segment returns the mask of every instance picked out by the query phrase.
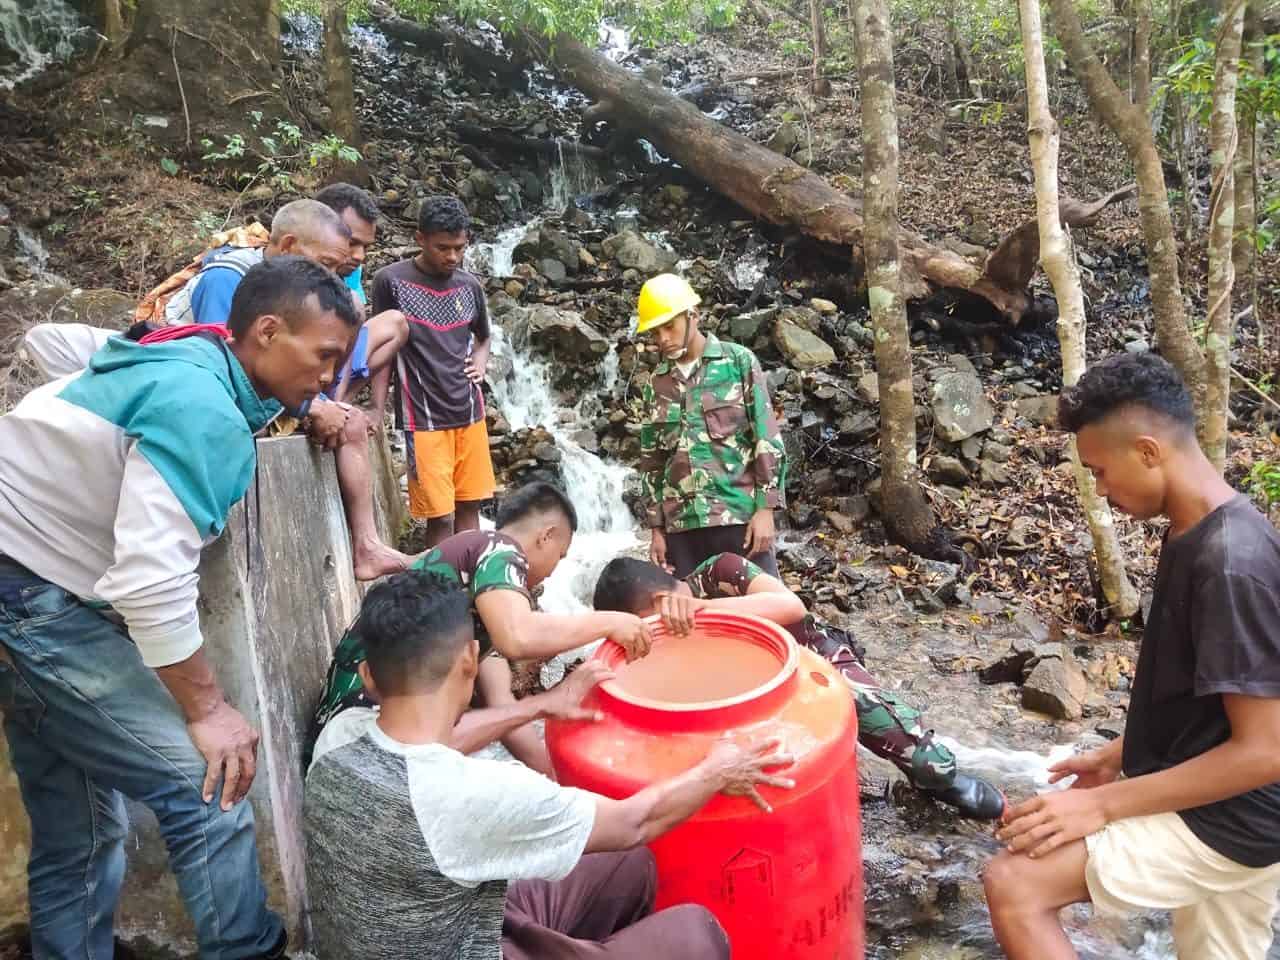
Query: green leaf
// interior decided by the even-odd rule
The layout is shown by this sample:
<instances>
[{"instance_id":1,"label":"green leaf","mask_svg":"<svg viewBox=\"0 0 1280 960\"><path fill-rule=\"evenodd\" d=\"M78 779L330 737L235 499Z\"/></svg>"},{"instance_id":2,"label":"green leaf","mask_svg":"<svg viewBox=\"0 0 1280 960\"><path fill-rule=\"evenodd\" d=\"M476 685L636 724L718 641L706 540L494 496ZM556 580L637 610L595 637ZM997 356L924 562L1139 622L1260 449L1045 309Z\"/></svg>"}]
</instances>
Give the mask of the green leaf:
<instances>
[{"instance_id":1,"label":"green leaf","mask_svg":"<svg viewBox=\"0 0 1280 960\"><path fill-rule=\"evenodd\" d=\"M180 169L177 163L170 158L166 157L160 161L160 166L165 173L171 176L176 176Z\"/></svg>"}]
</instances>

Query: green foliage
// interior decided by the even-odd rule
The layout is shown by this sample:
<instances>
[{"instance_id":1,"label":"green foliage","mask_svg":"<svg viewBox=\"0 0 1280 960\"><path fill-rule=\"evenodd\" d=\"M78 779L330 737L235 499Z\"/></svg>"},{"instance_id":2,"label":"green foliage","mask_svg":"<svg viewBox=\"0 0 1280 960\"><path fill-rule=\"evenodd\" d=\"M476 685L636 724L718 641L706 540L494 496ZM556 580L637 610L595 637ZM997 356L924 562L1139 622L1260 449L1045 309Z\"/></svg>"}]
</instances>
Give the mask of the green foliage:
<instances>
[{"instance_id":1,"label":"green foliage","mask_svg":"<svg viewBox=\"0 0 1280 960\"><path fill-rule=\"evenodd\" d=\"M567 34L583 40L595 40L602 22L612 21L626 27L633 38L642 43L687 42L695 38L695 30L717 29L732 25L738 13L738 0L394 0L395 9L403 16L424 21L440 13L453 15L464 22L487 21L506 34L526 30L549 37L559 34Z\"/></svg>"},{"instance_id":2,"label":"green foliage","mask_svg":"<svg viewBox=\"0 0 1280 960\"><path fill-rule=\"evenodd\" d=\"M225 219L214 212L202 210L192 222L194 234L193 239L204 240L222 229L225 223Z\"/></svg>"},{"instance_id":3,"label":"green foliage","mask_svg":"<svg viewBox=\"0 0 1280 960\"><path fill-rule=\"evenodd\" d=\"M788 38L781 43L780 51L784 56L791 57L803 58L807 59L811 58L811 50L810 46L807 42L794 38Z\"/></svg>"},{"instance_id":4,"label":"green foliage","mask_svg":"<svg viewBox=\"0 0 1280 960\"><path fill-rule=\"evenodd\" d=\"M170 176L176 176L180 169L177 163L172 159L168 157L163 157L160 162L161 169Z\"/></svg>"},{"instance_id":5,"label":"green foliage","mask_svg":"<svg viewBox=\"0 0 1280 960\"><path fill-rule=\"evenodd\" d=\"M223 142L219 147L212 139L202 139L201 144L205 150L202 159L223 178L247 185L260 181L268 182L277 189L286 190L293 186L292 175L305 167L326 167L337 164L353 164L359 162L361 154L339 137L329 135L318 141L307 141L299 126L284 120L277 120L269 132L263 132L264 115L259 111L252 111L247 116L253 131L249 138L239 133L222 136ZM245 165L246 160L257 165L251 168Z\"/></svg>"},{"instance_id":6,"label":"green foliage","mask_svg":"<svg viewBox=\"0 0 1280 960\"><path fill-rule=\"evenodd\" d=\"M1280 502L1280 462L1270 461L1261 461L1254 465L1249 475L1251 490L1255 496L1263 500L1268 508Z\"/></svg>"}]
</instances>

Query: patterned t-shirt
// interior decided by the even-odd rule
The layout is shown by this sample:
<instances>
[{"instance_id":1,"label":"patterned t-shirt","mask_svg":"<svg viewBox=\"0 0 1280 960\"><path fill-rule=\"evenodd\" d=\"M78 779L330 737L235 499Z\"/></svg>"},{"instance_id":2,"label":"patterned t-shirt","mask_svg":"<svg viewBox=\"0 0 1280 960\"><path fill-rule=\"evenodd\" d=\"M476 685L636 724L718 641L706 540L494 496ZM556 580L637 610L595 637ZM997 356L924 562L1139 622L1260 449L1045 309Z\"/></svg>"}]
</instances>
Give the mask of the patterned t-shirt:
<instances>
[{"instance_id":1,"label":"patterned t-shirt","mask_svg":"<svg viewBox=\"0 0 1280 960\"><path fill-rule=\"evenodd\" d=\"M461 533L447 539L417 559L410 569L434 573L467 589L472 600L476 634L484 655L491 646L487 631L474 609L474 599L491 589L508 589L520 592L532 602L528 586L528 562L519 544L509 536L493 530L476 530ZM336 649L326 677L324 692L315 715L315 729L319 730L338 712L352 706L369 706L372 702L366 694L357 669L365 658L363 643L353 625L343 636Z\"/></svg>"},{"instance_id":2,"label":"patterned t-shirt","mask_svg":"<svg viewBox=\"0 0 1280 960\"><path fill-rule=\"evenodd\" d=\"M409 322L410 338L397 357L401 424L409 432L445 430L469 426L484 419L484 402L480 386L470 382L463 369L476 344L490 339L490 324L485 293L478 279L460 269L446 279L434 278L419 269L414 260L405 260L380 269L374 276L371 299L373 315L391 309L402 310Z\"/></svg>"}]
</instances>

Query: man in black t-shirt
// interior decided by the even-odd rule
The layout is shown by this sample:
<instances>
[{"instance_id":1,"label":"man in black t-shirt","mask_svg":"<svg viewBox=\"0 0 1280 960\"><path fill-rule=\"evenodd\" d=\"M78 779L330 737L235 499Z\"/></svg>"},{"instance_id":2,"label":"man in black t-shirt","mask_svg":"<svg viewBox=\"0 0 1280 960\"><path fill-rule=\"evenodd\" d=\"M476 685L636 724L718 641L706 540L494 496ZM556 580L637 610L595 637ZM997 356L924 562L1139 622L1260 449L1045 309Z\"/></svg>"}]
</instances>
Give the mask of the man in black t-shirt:
<instances>
[{"instance_id":1,"label":"man in black t-shirt","mask_svg":"<svg viewBox=\"0 0 1280 960\"><path fill-rule=\"evenodd\" d=\"M428 519L427 546L432 547L457 532L478 529L480 504L494 496L495 480L490 455L482 391L490 350L490 325L484 289L478 279L461 268L472 226L465 206L454 197L432 197L422 202L416 238L421 250L416 257L382 268L373 279L372 299L373 311L399 310L409 320L409 339L397 355L401 423L407 433L409 510L414 517Z\"/></svg>"},{"instance_id":2,"label":"man in black t-shirt","mask_svg":"<svg viewBox=\"0 0 1280 960\"><path fill-rule=\"evenodd\" d=\"M1053 767L1052 780L1075 776L1072 790L1042 795L1011 809L997 836L1008 846L986 870L985 883L996 936L1012 960L1075 957L1056 915L1069 903L1090 901L1101 911L1171 910L1177 954L1184 960L1264 960L1272 940L1271 924L1280 882L1280 559L1280 534L1246 499L1226 483L1198 446L1191 398L1175 369L1153 354L1115 356L1091 368L1060 400L1060 423L1076 437L1080 457L1113 507L1142 519L1166 516L1169 522L1122 739Z\"/></svg>"}]
</instances>

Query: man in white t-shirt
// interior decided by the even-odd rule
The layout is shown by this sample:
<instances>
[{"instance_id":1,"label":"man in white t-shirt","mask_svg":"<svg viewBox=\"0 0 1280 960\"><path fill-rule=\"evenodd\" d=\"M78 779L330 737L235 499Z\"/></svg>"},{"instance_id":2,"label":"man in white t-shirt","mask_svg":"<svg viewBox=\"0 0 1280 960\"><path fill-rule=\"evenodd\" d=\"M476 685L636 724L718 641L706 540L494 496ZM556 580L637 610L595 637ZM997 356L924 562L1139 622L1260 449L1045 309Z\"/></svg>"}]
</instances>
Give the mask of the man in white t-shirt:
<instances>
[{"instance_id":1,"label":"man in white t-shirt","mask_svg":"<svg viewBox=\"0 0 1280 960\"><path fill-rule=\"evenodd\" d=\"M653 858L643 846L694 814L717 792L750 796L767 809L756 787L791 788L791 780L765 771L791 763L773 741L749 748L723 742L692 770L619 801L559 785L519 763L478 759L460 753L537 716L573 714L587 689L612 675L596 664L569 691L522 700L526 707L469 711L479 656L466 591L430 573L413 571L393 576L369 592L357 624L368 658L359 667L365 686L377 691L381 709L353 708L327 724L307 778L304 812L312 915L319 956L361 960L512 960L596 958L631 960L718 960L729 957L729 944L717 921L701 906L684 905L653 913L656 878Z\"/></svg>"}]
</instances>

